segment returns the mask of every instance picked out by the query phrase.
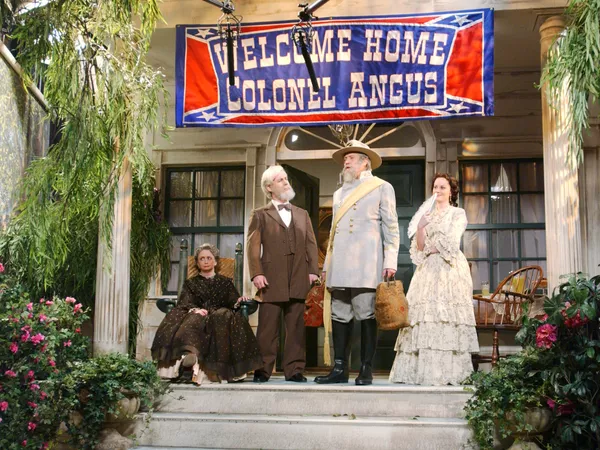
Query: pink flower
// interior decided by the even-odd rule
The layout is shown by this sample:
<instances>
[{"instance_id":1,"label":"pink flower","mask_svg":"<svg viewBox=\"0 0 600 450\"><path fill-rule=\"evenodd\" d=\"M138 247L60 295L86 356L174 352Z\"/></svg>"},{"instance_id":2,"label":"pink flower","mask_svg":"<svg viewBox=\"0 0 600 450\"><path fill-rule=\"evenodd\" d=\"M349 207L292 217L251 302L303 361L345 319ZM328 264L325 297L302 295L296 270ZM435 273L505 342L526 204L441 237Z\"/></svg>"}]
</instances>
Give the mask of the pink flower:
<instances>
[{"instance_id":1,"label":"pink flower","mask_svg":"<svg viewBox=\"0 0 600 450\"><path fill-rule=\"evenodd\" d=\"M32 337L31 336L31 341L34 345L38 345L40 343L45 340L45 336L43 334L39 333ZM43 348L42 350L44 350Z\"/></svg>"},{"instance_id":2,"label":"pink flower","mask_svg":"<svg viewBox=\"0 0 600 450\"><path fill-rule=\"evenodd\" d=\"M38 405L36 403L29 401L27 402L30 407L34 409L37 408Z\"/></svg>"},{"instance_id":3,"label":"pink flower","mask_svg":"<svg viewBox=\"0 0 600 450\"><path fill-rule=\"evenodd\" d=\"M26 342L30 339L30 335L29 331L25 331L21 336L21 342Z\"/></svg>"},{"instance_id":4,"label":"pink flower","mask_svg":"<svg viewBox=\"0 0 600 450\"><path fill-rule=\"evenodd\" d=\"M569 415L575 412L575 405L572 401L568 401L568 403L561 405L558 406L557 415Z\"/></svg>"},{"instance_id":5,"label":"pink flower","mask_svg":"<svg viewBox=\"0 0 600 450\"><path fill-rule=\"evenodd\" d=\"M13 342L12 342L9 348L12 353L15 354L17 353L19 347L18 347L17 343Z\"/></svg>"},{"instance_id":6,"label":"pink flower","mask_svg":"<svg viewBox=\"0 0 600 450\"><path fill-rule=\"evenodd\" d=\"M64 347L70 347L72 344L71 340L67 340L69 341L65 341L63 344Z\"/></svg>"},{"instance_id":7,"label":"pink flower","mask_svg":"<svg viewBox=\"0 0 600 450\"><path fill-rule=\"evenodd\" d=\"M46 315L42 314L40 314L39 319L39 320L42 324L44 322L49 318Z\"/></svg>"},{"instance_id":8,"label":"pink flower","mask_svg":"<svg viewBox=\"0 0 600 450\"><path fill-rule=\"evenodd\" d=\"M45 298L40 298L39 302L40 304L45 302Z\"/></svg>"},{"instance_id":9,"label":"pink flower","mask_svg":"<svg viewBox=\"0 0 600 450\"><path fill-rule=\"evenodd\" d=\"M5 268L3 264L1 262L0 265L0 273L3 273L5 270Z\"/></svg>"},{"instance_id":10,"label":"pink flower","mask_svg":"<svg viewBox=\"0 0 600 450\"><path fill-rule=\"evenodd\" d=\"M33 303L28 303L26 307L28 311L32 311L33 309Z\"/></svg>"},{"instance_id":11,"label":"pink flower","mask_svg":"<svg viewBox=\"0 0 600 450\"><path fill-rule=\"evenodd\" d=\"M536 333L536 344L538 348L544 348L548 349L552 347L553 343L557 341L557 327L553 325L549 324L544 324L537 328Z\"/></svg>"},{"instance_id":12,"label":"pink flower","mask_svg":"<svg viewBox=\"0 0 600 450\"><path fill-rule=\"evenodd\" d=\"M44 303L48 306L49 306L53 305L54 302L49 300Z\"/></svg>"},{"instance_id":13,"label":"pink flower","mask_svg":"<svg viewBox=\"0 0 600 450\"><path fill-rule=\"evenodd\" d=\"M8 371L5 371L4 375L10 378L15 378L17 376L15 372L11 370L6 370Z\"/></svg>"},{"instance_id":14,"label":"pink flower","mask_svg":"<svg viewBox=\"0 0 600 450\"><path fill-rule=\"evenodd\" d=\"M42 352L42 353L46 351L47 347L47 344L45 344L40 348L40 352Z\"/></svg>"},{"instance_id":15,"label":"pink flower","mask_svg":"<svg viewBox=\"0 0 600 450\"><path fill-rule=\"evenodd\" d=\"M76 299L72 297L66 297L65 300L66 303L76 303Z\"/></svg>"},{"instance_id":16,"label":"pink flower","mask_svg":"<svg viewBox=\"0 0 600 450\"><path fill-rule=\"evenodd\" d=\"M28 425L28 431L34 431L36 429L37 425L33 422L29 422Z\"/></svg>"},{"instance_id":17,"label":"pink flower","mask_svg":"<svg viewBox=\"0 0 600 450\"><path fill-rule=\"evenodd\" d=\"M35 391L40 389L40 386L37 384L34 383L30 385L30 390Z\"/></svg>"},{"instance_id":18,"label":"pink flower","mask_svg":"<svg viewBox=\"0 0 600 450\"><path fill-rule=\"evenodd\" d=\"M539 320L543 322L546 322L548 318L548 315L546 314L544 314Z\"/></svg>"},{"instance_id":19,"label":"pink flower","mask_svg":"<svg viewBox=\"0 0 600 450\"><path fill-rule=\"evenodd\" d=\"M41 390L40 395L41 400L43 400L47 397L47 393L43 391L42 392Z\"/></svg>"},{"instance_id":20,"label":"pink flower","mask_svg":"<svg viewBox=\"0 0 600 450\"><path fill-rule=\"evenodd\" d=\"M56 362L53 360L52 359L48 359L48 363L51 367L55 367L56 366Z\"/></svg>"},{"instance_id":21,"label":"pink flower","mask_svg":"<svg viewBox=\"0 0 600 450\"><path fill-rule=\"evenodd\" d=\"M35 364L39 363L40 360L39 357L35 357L37 358L34 358L34 362Z\"/></svg>"},{"instance_id":22,"label":"pink flower","mask_svg":"<svg viewBox=\"0 0 600 450\"><path fill-rule=\"evenodd\" d=\"M566 327L569 328L578 328L586 324L589 320L587 317L581 319L580 311L578 310L575 316L569 318L565 310L564 311L563 309L562 314L565 320L564 321Z\"/></svg>"},{"instance_id":23,"label":"pink flower","mask_svg":"<svg viewBox=\"0 0 600 450\"><path fill-rule=\"evenodd\" d=\"M548 400L547 398L547 404L550 409L554 410L555 406L556 406L556 402L553 400L549 398Z\"/></svg>"},{"instance_id":24,"label":"pink flower","mask_svg":"<svg viewBox=\"0 0 600 450\"><path fill-rule=\"evenodd\" d=\"M26 325L21 328L21 331L27 332L31 332L32 330L31 326L30 325Z\"/></svg>"},{"instance_id":25,"label":"pink flower","mask_svg":"<svg viewBox=\"0 0 600 450\"><path fill-rule=\"evenodd\" d=\"M74 314L80 312L81 312L82 306L82 305L83 304L79 303L74 306Z\"/></svg>"},{"instance_id":26,"label":"pink flower","mask_svg":"<svg viewBox=\"0 0 600 450\"><path fill-rule=\"evenodd\" d=\"M77 334L81 333L81 329L79 327L75 329L75 333L79 333Z\"/></svg>"},{"instance_id":27,"label":"pink flower","mask_svg":"<svg viewBox=\"0 0 600 450\"><path fill-rule=\"evenodd\" d=\"M21 444L23 447L27 446L27 440L23 440Z\"/></svg>"},{"instance_id":28,"label":"pink flower","mask_svg":"<svg viewBox=\"0 0 600 450\"><path fill-rule=\"evenodd\" d=\"M0 402L0 412L1 410L3 412L7 410L9 405L7 401L4 401Z\"/></svg>"},{"instance_id":29,"label":"pink flower","mask_svg":"<svg viewBox=\"0 0 600 450\"><path fill-rule=\"evenodd\" d=\"M49 444L48 442L44 442L40 448L40 450L47 450L49 448Z\"/></svg>"},{"instance_id":30,"label":"pink flower","mask_svg":"<svg viewBox=\"0 0 600 450\"><path fill-rule=\"evenodd\" d=\"M26 378L30 379L34 379L35 377L34 372L35 371L31 370L27 373Z\"/></svg>"},{"instance_id":31,"label":"pink flower","mask_svg":"<svg viewBox=\"0 0 600 450\"><path fill-rule=\"evenodd\" d=\"M30 319L34 318L33 317L33 313L29 313L27 317Z\"/></svg>"}]
</instances>

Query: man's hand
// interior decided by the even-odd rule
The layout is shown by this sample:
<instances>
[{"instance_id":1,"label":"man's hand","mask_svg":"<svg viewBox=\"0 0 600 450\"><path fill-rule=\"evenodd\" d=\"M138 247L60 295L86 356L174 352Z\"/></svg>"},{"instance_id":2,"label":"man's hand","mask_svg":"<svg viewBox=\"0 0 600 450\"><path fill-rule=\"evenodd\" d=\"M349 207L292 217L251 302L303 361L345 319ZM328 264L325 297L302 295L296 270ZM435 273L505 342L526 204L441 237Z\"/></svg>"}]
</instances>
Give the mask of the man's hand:
<instances>
[{"instance_id":1,"label":"man's hand","mask_svg":"<svg viewBox=\"0 0 600 450\"><path fill-rule=\"evenodd\" d=\"M259 290L264 288L268 286L268 283L266 277L262 275L258 275L252 280L255 287Z\"/></svg>"},{"instance_id":2,"label":"man's hand","mask_svg":"<svg viewBox=\"0 0 600 450\"><path fill-rule=\"evenodd\" d=\"M309 274L309 281L311 285L320 278L315 274Z\"/></svg>"},{"instance_id":3,"label":"man's hand","mask_svg":"<svg viewBox=\"0 0 600 450\"><path fill-rule=\"evenodd\" d=\"M324 285L326 282L326 273L324 270L321 274L321 280Z\"/></svg>"},{"instance_id":4,"label":"man's hand","mask_svg":"<svg viewBox=\"0 0 600 450\"><path fill-rule=\"evenodd\" d=\"M392 269L384 269L383 274L383 275L384 280L394 280L394 275L395 277L396 270Z\"/></svg>"}]
</instances>

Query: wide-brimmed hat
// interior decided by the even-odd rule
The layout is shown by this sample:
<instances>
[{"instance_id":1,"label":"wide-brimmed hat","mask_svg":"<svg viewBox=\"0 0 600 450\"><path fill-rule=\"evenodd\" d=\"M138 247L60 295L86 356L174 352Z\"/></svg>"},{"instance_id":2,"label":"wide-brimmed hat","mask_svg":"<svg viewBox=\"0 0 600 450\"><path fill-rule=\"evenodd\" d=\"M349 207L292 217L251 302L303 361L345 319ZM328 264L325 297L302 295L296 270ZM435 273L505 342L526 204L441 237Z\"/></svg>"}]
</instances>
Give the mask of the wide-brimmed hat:
<instances>
[{"instance_id":1,"label":"wide-brimmed hat","mask_svg":"<svg viewBox=\"0 0 600 450\"><path fill-rule=\"evenodd\" d=\"M344 156L349 153L360 153L364 154L370 158L371 164L371 169L375 169L381 166L382 162L382 158L373 150L366 144L360 141L356 140L350 140L344 148L340 149L333 153L332 158L339 164L343 166L344 162Z\"/></svg>"}]
</instances>

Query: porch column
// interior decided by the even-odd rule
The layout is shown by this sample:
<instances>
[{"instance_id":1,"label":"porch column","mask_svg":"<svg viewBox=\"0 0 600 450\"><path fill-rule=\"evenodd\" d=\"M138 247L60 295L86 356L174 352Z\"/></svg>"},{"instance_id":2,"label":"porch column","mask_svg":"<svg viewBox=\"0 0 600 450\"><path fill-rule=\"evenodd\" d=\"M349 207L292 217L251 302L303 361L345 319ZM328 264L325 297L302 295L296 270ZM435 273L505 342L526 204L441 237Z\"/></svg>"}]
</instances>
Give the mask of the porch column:
<instances>
[{"instance_id":1,"label":"porch column","mask_svg":"<svg viewBox=\"0 0 600 450\"><path fill-rule=\"evenodd\" d=\"M132 202L132 175L130 163L125 159L119 181L114 206L112 233L112 248L107 247L100 231L98 247L96 285L96 297L95 301L93 351L95 355L113 352L127 354L128 346L129 311L130 259L130 245Z\"/></svg>"},{"instance_id":2,"label":"porch column","mask_svg":"<svg viewBox=\"0 0 600 450\"><path fill-rule=\"evenodd\" d=\"M557 98L549 99L545 87L541 87L542 103L544 176L545 196L545 207L547 262L547 273L549 292L560 284L559 277L563 274L573 273L583 269L579 199L578 174L575 164L567 161L568 143L568 128L567 113L569 109L569 96L565 88ZM548 58L549 52L554 51L553 44L565 27L564 19L558 15L547 19L540 27L541 43L541 67L543 68Z\"/></svg>"}]
</instances>

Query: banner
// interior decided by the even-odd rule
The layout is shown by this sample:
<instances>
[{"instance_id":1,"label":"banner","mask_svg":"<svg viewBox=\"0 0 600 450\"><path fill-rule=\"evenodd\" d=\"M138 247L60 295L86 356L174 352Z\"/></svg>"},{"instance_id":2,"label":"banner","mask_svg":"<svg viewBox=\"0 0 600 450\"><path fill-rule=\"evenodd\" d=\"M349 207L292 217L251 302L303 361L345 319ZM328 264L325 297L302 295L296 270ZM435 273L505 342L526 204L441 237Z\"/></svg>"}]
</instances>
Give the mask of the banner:
<instances>
[{"instance_id":1,"label":"banner","mask_svg":"<svg viewBox=\"0 0 600 450\"><path fill-rule=\"evenodd\" d=\"M290 31L297 22L277 22L243 25L235 50L235 86L229 86L226 46L214 25L178 25L176 32L176 126L181 127L197 126L208 127L236 126L241 127L305 125L321 125L334 123L391 122L397 120L426 119L493 115L493 9L412 15L336 18L313 21L315 31L311 49L311 57L321 90L314 94L302 54L290 38Z\"/></svg>"}]
</instances>

